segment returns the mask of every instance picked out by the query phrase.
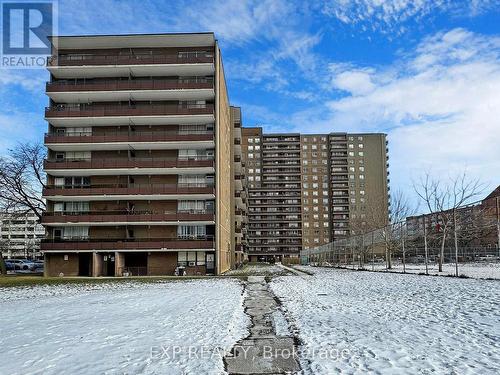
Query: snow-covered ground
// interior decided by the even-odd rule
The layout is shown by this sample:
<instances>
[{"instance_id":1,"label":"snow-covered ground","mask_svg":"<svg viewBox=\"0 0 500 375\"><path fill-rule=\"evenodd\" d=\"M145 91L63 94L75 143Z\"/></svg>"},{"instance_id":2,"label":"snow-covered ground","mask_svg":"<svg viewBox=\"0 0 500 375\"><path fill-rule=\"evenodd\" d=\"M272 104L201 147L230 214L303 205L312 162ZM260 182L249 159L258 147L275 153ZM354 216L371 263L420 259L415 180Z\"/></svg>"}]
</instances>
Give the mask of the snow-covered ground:
<instances>
[{"instance_id":1,"label":"snow-covered ground","mask_svg":"<svg viewBox=\"0 0 500 375\"><path fill-rule=\"evenodd\" d=\"M428 278L419 276L306 267L314 276L272 278L271 288L283 303L285 314L302 342L301 363L306 374L332 374L341 372L349 374L373 373L394 374L498 374L500 370L500 285L498 281L444 278Z\"/></svg>"},{"instance_id":2,"label":"snow-covered ground","mask_svg":"<svg viewBox=\"0 0 500 375\"><path fill-rule=\"evenodd\" d=\"M466 276L470 278L483 279L500 279L500 263L481 263L459 263L459 276ZM451 263L443 264L443 272L438 272L438 263L428 263L428 272L430 275L451 276L456 276L456 271L455 264ZM369 264L364 264L364 269L371 271L394 272L403 273L403 264L394 262L390 270L387 270L385 263ZM406 273L415 274L425 273L425 264L406 264ZM342 266L345 268L354 269L360 268L358 264ZM334 264L326 263L322 263L321 266L330 267L334 267ZM300 267L295 266L300 270Z\"/></svg>"},{"instance_id":3,"label":"snow-covered ground","mask_svg":"<svg viewBox=\"0 0 500 375\"><path fill-rule=\"evenodd\" d=\"M459 264L459 275L464 275L468 277L484 279L490 278L491 279L500 279L500 263L470 263L466 264ZM429 274L434 275L456 275L455 264L443 264L443 272L438 272L438 266L435 262L428 265ZM425 273L425 264L410 264L406 266L406 273ZM393 272L403 272L403 264L395 264L390 271ZM386 267L385 264L376 264L374 267L376 271L386 271ZM369 270L373 269L371 265L364 266Z\"/></svg>"},{"instance_id":4,"label":"snow-covered ground","mask_svg":"<svg viewBox=\"0 0 500 375\"><path fill-rule=\"evenodd\" d=\"M213 279L176 282L150 283L124 282L116 283L7 288L1 289L0 362L0 374L73 374L220 374L224 372L222 349L229 349L239 340L246 336L249 319L243 310L243 287L238 280Z\"/></svg>"}]
</instances>

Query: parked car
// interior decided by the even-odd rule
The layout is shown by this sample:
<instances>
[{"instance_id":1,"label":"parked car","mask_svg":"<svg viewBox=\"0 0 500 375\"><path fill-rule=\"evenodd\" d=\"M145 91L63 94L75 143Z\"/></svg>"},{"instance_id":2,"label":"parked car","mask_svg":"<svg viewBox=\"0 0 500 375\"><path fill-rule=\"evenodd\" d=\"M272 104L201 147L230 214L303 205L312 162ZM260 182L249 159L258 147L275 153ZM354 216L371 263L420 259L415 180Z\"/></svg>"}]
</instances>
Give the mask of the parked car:
<instances>
[{"instance_id":1,"label":"parked car","mask_svg":"<svg viewBox=\"0 0 500 375\"><path fill-rule=\"evenodd\" d=\"M494 261L498 259L495 255L489 254L487 255L481 256L480 255L478 259L481 261Z\"/></svg>"},{"instance_id":2,"label":"parked car","mask_svg":"<svg viewBox=\"0 0 500 375\"><path fill-rule=\"evenodd\" d=\"M13 263L12 263L7 260L5 260L6 271L14 271L15 267Z\"/></svg>"},{"instance_id":3,"label":"parked car","mask_svg":"<svg viewBox=\"0 0 500 375\"><path fill-rule=\"evenodd\" d=\"M12 264L14 268L14 270L33 271L37 268L34 262L30 261L26 259L9 259L4 262Z\"/></svg>"},{"instance_id":4,"label":"parked car","mask_svg":"<svg viewBox=\"0 0 500 375\"><path fill-rule=\"evenodd\" d=\"M33 263L35 264L35 268L38 270L43 269L44 267L44 261L42 260L34 260Z\"/></svg>"}]
</instances>

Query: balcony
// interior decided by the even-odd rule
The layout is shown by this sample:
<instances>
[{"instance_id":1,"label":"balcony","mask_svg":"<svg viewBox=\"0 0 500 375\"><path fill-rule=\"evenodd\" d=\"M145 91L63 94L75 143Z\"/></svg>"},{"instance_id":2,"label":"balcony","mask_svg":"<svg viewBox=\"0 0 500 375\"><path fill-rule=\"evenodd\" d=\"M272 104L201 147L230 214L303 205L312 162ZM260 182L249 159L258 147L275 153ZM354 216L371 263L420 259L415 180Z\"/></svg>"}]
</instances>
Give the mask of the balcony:
<instances>
[{"instance_id":1,"label":"balcony","mask_svg":"<svg viewBox=\"0 0 500 375\"><path fill-rule=\"evenodd\" d=\"M192 76L209 75L214 73L214 57L212 52L198 51L181 52L173 54L154 54L151 50L149 53L124 55L110 54L91 54L93 53L77 54L79 53L53 56L49 59L47 68L55 78L75 78L121 76L125 77L132 76L146 76L173 75Z\"/></svg>"},{"instance_id":2,"label":"balcony","mask_svg":"<svg viewBox=\"0 0 500 375\"><path fill-rule=\"evenodd\" d=\"M41 250L49 252L56 251L97 251L101 250L105 251L112 250L120 251L135 250L161 250L165 251L172 250L184 250L207 249L214 250L215 244L213 236L202 236L204 237L186 238L179 237L171 238L134 238L130 239L94 238L43 239L41 243Z\"/></svg>"},{"instance_id":3,"label":"balcony","mask_svg":"<svg viewBox=\"0 0 500 375\"><path fill-rule=\"evenodd\" d=\"M185 212L165 212L145 211L110 210L106 211L63 212L45 212L42 217L41 223L45 225L62 225L78 223L80 224L85 223L92 226L111 225L155 225L176 225L186 222L195 222L200 224L213 224L215 219L214 212L201 211Z\"/></svg>"},{"instance_id":4,"label":"balcony","mask_svg":"<svg viewBox=\"0 0 500 375\"><path fill-rule=\"evenodd\" d=\"M162 79L139 79L121 80L117 79L83 80L60 80L46 83L46 91L48 96L53 100L57 102L69 103L119 101L126 101L132 98L135 100L209 100L214 98L214 88L213 81L203 78L181 79Z\"/></svg>"},{"instance_id":5,"label":"balcony","mask_svg":"<svg viewBox=\"0 0 500 375\"><path fill-rule=\"evenodd\" d=\"M90 131L88 132L75 132L59 134L55 133L45 134L45 144L51 149L55 151L80 151L103 150L112 150L129 149L131 145L135 150L142 149L150 149L154 147L165 149L200 148L214 148L214 136L213 132L197 132L189 133L173 131L135 131L131 132L123 131L117 131L95 132Z\"/></svg>"},{"instance_id":6,"label":"balcony","mask_svg":"<svg viewBox=\"0 0 500 375\"><path fill-rule=\"evenodd\" d=\"M151 54L153 53L122 55L86 54L69 54L56 56L52 56L48 61L48 66L75 66L98 65L139 65L162 64L190 64L213 63L214 59L213 53L192 51L193 52L183 52L175 54Z\"/></svg>"},{"instance_id":7,"label":"balcony","mask_svg":"<svg viewBox=\"0 0 500 375\"><path fill-rule=\"evenodd\" d=\"M60 186L48 185L43 190L43 197L50 197L51 200L61 200L56 197L61 197L63 201L65 197L71 197L69 196L79 197L79 200L104 200L115 199L117 200L130 198L132 195L137 199L163 200L168 194L168 198L173 199L180 198L186 195L188 199L207 199L212 198L215 193L215 189L213 185L190 183L180 183L178 184L95 184L87 186Z\"/></svg>"},{"instance_id":8,"label":"balcony","mask_svg":"<svg viewBox=\"0 0 500 375\"><path fill-rule=\"evenodd\" d=\"M148 104L142 103L131 105L122 105L118 104L100 105L85 104L79 105L67 105L61 104L54 106L45 108L45 117L52 125L59 126L97 126L120 125L131 123L139 125L185 124L183 123L198 124L210 123L214 121L214 104Z\"/></svg>"},{"instance_id":9,"label":"balcony","mask_svg":"<svg viewBox=\"0 0 500 375\"><path fill-rule=\"evenodd\" d=\"M48 159L44 161L44 168L46 172L54 176L91 175L108 175L125 173L138 175L151 173L156 174L172 174L189 173L193 174L214 172L214 162L213 157L199 157L193 160L187 159L148 158L116 159L83 159L79 158L75 159L68 158L60 160L56 159Z\"/></svg>"}]
</instances>

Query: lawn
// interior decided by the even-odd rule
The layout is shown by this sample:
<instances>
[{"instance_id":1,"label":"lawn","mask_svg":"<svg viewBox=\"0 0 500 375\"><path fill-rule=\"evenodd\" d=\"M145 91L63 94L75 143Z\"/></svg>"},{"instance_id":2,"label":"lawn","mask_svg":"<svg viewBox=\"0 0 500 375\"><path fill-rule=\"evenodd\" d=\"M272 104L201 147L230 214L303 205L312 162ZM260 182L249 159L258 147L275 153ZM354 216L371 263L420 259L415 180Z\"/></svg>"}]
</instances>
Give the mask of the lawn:
<instances>
[{"instance_id":1,"label":"lawn","mask_svg":"<svg viewBox=\"0 0 500 375\"><path fill-rule=\"evenodd\" d=\"M248 318L242 309L243 287L238 279L214 279L144 282L132 281L108 282L29 286L2 289L1 309L2 313L2 322L0 339L2 374L144 374L220 374L223 370L222 349L229 349L247 334Z\"/></svg>"},{"instance_id":2,"label":"lawn","mask_svg":"<svg viewBox=\"0 0 500 375\"><path fill-rule=\"evenodd\" d=\"M498 374L500 369L500 322L498 314L500 306L499 281L433 277L306 267L310 271L314 272L313 276L272 278L271 288L282 302L284 311L290 325L302 343L300 358L304 372L312 374L356 373L427 374Z\"/></svg>"}]
</instances>

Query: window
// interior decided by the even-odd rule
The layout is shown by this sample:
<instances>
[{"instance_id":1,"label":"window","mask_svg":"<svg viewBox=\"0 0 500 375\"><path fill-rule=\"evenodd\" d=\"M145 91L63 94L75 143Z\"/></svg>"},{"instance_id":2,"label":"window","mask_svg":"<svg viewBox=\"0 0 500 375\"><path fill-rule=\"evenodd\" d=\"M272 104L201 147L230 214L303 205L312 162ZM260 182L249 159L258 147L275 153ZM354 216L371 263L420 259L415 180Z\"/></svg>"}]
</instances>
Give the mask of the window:
<instances>
[{"instance_id":1,"label":"window","mask_svg":"<svg viewBox=\"0 0 500 375\"><path fill-rule=\"evenodd\" d=\"M204 212L207 208L207 206L213 208L213 202L209 203L209 201L205 202L204 200L180 200L178 203L178 211L183 212Z\"/></svg>"},{"instance_id":2,"label":"window","mask_svg":"<svg viewBox=\"0 0 500 375\"><path fill-rule=\"evenodd\" d=\"M178 227L178 237L183 238L195 238L202 237L206 236L206 227L204 226L195 226L185 225L181 225L179 226Z\"/></svg>"},{"instance_id":3,"label":"window","mask_svg":"<svg viewBox=\"0 0 500 375\"><path fill-rule=\"evenodd\" d=\"M55 238L57 236L56 232L61 233L61 230L63 234L63 238L68 239L87 239L88 237L88 227L78 226L71 226L69 227L65 227L62 229L54 229L54 234Z\"/></svg>"}]
</instances>

